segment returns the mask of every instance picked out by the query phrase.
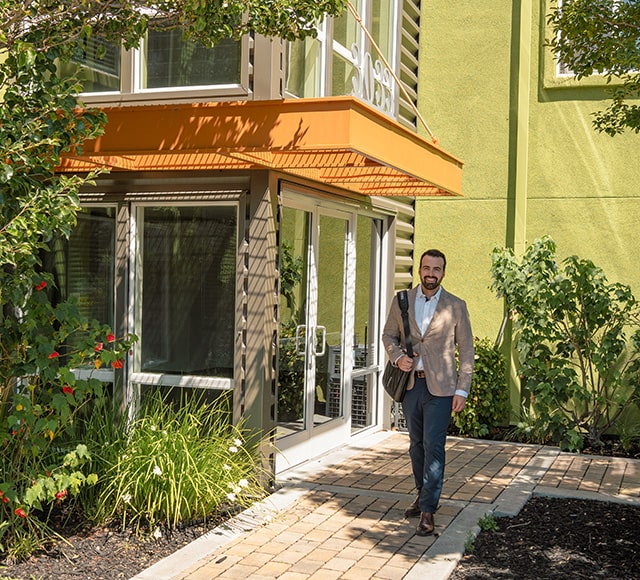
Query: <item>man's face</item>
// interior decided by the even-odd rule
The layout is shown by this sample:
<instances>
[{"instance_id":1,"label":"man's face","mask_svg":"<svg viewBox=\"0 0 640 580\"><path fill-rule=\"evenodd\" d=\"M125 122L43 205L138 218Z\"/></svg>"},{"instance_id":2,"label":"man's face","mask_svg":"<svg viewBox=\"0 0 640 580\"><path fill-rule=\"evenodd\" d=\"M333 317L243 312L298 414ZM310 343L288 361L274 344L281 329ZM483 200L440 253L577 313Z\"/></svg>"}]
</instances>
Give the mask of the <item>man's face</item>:
<instances>
[{"instance_id":1,"label":"man's face","mask_svg":"<svg viewBox=\"0 0 640 580\"><path fill-rule=\"evenodd\" d=\"M445 274L444 267L444 260L439 257L434 257L426 255L422 260L419 273L423 291L429 291L430 296L438 289Z\"/></svg>"}]
</instances>

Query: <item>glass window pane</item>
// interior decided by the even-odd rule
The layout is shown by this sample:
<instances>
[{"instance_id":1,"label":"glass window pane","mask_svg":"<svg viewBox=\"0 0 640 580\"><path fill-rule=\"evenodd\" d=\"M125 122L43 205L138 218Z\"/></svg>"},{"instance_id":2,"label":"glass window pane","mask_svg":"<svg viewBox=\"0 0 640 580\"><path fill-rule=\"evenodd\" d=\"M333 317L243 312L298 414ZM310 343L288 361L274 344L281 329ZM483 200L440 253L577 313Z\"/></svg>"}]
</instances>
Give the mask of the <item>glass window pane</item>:
<instances>
[{"instance_id":1,"label":"glass window pane","mask_svg":"<svg viewBox=\"0 0 640 580\"><path fill-rule=\"evenodd\" d=\"M226 377L233 377L234 359L236 249L236 208L231 206L211 206L207 207L161 207L144 209L142 263L142 322L135 327L141 336L141 371Z\"/></svg>"},{"instance_id":2,"label":"glass window pane","mask_svg":"<svg viewBox=\"0 0 640 580\"><path fill-rule=\"evenodd\" d=\"M342 417L344 413L343 394L343 366L342 362L343 346L344 277L346 258L345 242L349 229L347 220L335 216L320 215L318 262L317 299L317 350L325 350L325 356L316 356L316 367L314 424L319 424L331 418Z\"/></svg>"},{"instance_id":3,"label":"glass window pane","mask_svg":"<svg viewBox=\"0 0 640 580\"><path fill-rule=\"evenodd\" d=\"M56 287L54 302L66 300L72 296L77 298L81 314L88 318L113 327L114 319L115 212L115 208L83 208L77 215L77 223L68 240L58 239L53 242L52 251L45 258L45 268L54 274Z\"/></svg>"},{"instance_id":4,"label":"glass window pane","mask_svg":"<svg viewBox=\"0 0 640 580\"><path fill-rule=\"evenodd\" d=\"M381 269L379 247L381 243L382 224L380 220L358 215L356 243L356 270L353 356L354 370L367 368L372 369L366 374L352 377L351 406L352 429L367 427L375 422L375 414L377 373L373 369L377 359L376 348L378 331L377 326L377 308L379 292L379 273Z\"/></svg>"},{"instance_id":5,"label":"glass window pane","mask_svg":"<svg viewBox=\"0 0 640 580\"><path fill-rule=\"evenodd\" d=\"M87 93L102 92L120 92L121 62L121 51L119 45L99 38L92 37L84 41L82 45L77 47L71 62L59 65L57 74L63 77L76 76L83 84L83 92Z\"/></svg>"},{"instance_id":6,"label":"glass window pane","mask_svg":"<svg viewBox=\"0 0 640 580\"><path fill-rule=\"evenodd\" d=\"M356 247L356 279L354 335L354 368L366 368L376 363L376 355L377 333L375 329L377 296L376 286L380 269L378 247L380 243L381 221L363 216L358 216Z\"/></svg>"},{"instance_id":7,"label":"glass window pane","mask_svg":"<svg viewBox=\"0 0 640 580\"><path fill-rule=\"evenodd\" d=\"M359 25L355 19L349 11L345 10L339 17L334 18L333 23L333 40L341 45L349 51L350 51L353 43L360 43L362 35ZM355 3L360 15L362 13L362 9L359 3Z\"/></svg>"},{"instance_id":8,"label":"glass window pane","mask_svg":"<svg viewBox=\"0 0 640 580\"><path fill-rule=\"evenodd\" d=\"M277 400L278 435L283 436L307 427L305 408L306 331L306 324L308 256L311 217L309 213L302 210L284 207L282 211L281 234L282 238L279 262L281 275L280 298L279 358L278 367Z\"/></svg>"},{"instance_id":9,"label":"glass window pane","mask_svg":"<svg viewBox=\"0 0 640 580\"><path fill-rule=\"evenodd\" d=\"M141 72L140 88L147 89L173 87L205 86L227 84L236 84L240 82L240 69L241 45L239 41L229 40L222 41L212 49L184 39L181 29L166 31L150 31L147 39L143 46L143 63Z\"/></svg>"},{"instance_id":10,"label":"glass window pane","mask_svg":"<svg viewBox=\"0 0 640 580\"><path fill-rule=\"evenodd\" d=\"M352 94L354 89L354 77L356 74L356 69L352 63L347 61L334 52L333 58L331 92L331 95L335 96L348 95Z\"/></svg>"},{"instance_id":11,"label":"glass window pane","mask_svg":"<svg viewBox=\"0 0 640 580\"><path fill-rule=\"evenodd\" d=\"M371 7L372 11L372 23L371 32L374 40L387 60L391 58L391 49L394 35L393 32L393 13L396 9L394 0L383 0L379 2L373 2ZM371 52L374 57L379 58L372 47Z\"/></svg>"},{"instance_id":12,"label":"glass window pane","mask_svg":"<svg viewBox=\"0 0 640 580\"><path fill-rule=\"evenodd\" d=\"M287 80L286 87L288 92L300 98L304 97L308 98L321 96L320 91L320 72L321 43L316 39L309 39L287 43L287 58L288 62L287 71Z\"/></svg>"}]
</instances>

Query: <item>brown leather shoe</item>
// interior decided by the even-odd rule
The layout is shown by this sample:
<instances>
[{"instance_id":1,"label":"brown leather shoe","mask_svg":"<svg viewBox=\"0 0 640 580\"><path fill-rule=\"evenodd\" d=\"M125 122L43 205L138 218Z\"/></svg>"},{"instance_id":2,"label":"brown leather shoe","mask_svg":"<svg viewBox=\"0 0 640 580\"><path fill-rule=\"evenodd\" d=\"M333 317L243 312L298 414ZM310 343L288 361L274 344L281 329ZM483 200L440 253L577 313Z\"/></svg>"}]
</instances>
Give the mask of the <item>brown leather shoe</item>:
<instances>
[{"instance_id":1,"label":"brown leather shoe","mask_svg":"<svg viewBox=\"0 0 640 580\"><path fill-rule=\"evenodd\" d=\"M410 506L405 510L404 514L406 518L417 517L421 515L421 511L419 507L419 494Z\"/></svg>"},{"instance_id":2,"label":"brown leather shoe","mask_svg":"<svg viewBox=\"0 0 640 580\"><path fill-rule=\"evenodd\" d=\"M420 536L425 536L429 535L433 533L435 527L433 514L429 512L422 512L420 520L416 530L416 534Z\"/></svg>"}]
</instances>

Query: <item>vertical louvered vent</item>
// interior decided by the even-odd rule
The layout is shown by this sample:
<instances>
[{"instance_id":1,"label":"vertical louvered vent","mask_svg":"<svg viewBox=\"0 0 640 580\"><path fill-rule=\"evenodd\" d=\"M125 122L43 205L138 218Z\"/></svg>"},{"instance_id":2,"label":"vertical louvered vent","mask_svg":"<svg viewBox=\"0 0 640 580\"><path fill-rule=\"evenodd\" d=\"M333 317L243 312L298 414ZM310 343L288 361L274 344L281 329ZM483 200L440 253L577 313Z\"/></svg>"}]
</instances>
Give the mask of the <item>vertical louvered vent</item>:
<instances>
[{"instance_id":1,"label":"vertical louvered vent","mask_svg":"<svg viewBox=\"0 0 640 580\"><path fill-rule=\"evenodd\" d=\"M400 69L400 79L411 100L410 104L401 90L400 95L398 121L412 128L417 126L417 119L412 105L417 107L418 78L419 37L420 33L420 0L403 0Z\"/></svg>"}]
</instances>

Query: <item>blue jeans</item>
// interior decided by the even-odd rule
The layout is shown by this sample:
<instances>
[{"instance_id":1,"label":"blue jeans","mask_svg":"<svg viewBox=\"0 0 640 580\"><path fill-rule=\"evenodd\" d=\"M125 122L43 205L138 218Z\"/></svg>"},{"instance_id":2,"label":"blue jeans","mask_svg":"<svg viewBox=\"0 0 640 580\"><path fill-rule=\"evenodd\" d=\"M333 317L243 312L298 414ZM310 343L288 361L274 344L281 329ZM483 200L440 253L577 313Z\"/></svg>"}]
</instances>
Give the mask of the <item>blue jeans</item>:
<instances>
[{"instance_id":1,"label":"blue jeans","mask_svg":"<svg viewBox=\"0 0 640 580\"><path fill-rule=\"evenodd\" d=\"M419 491L419 506L421 511L434 513L438 506L444 478L446 436L451 417L453 397L438 397L431 394L428 389L424 378L420 379L416 377L413 389L406 391L402 405L410 439L410 446L409 451L416 487Z\"/></svg>"}]
</instances>

